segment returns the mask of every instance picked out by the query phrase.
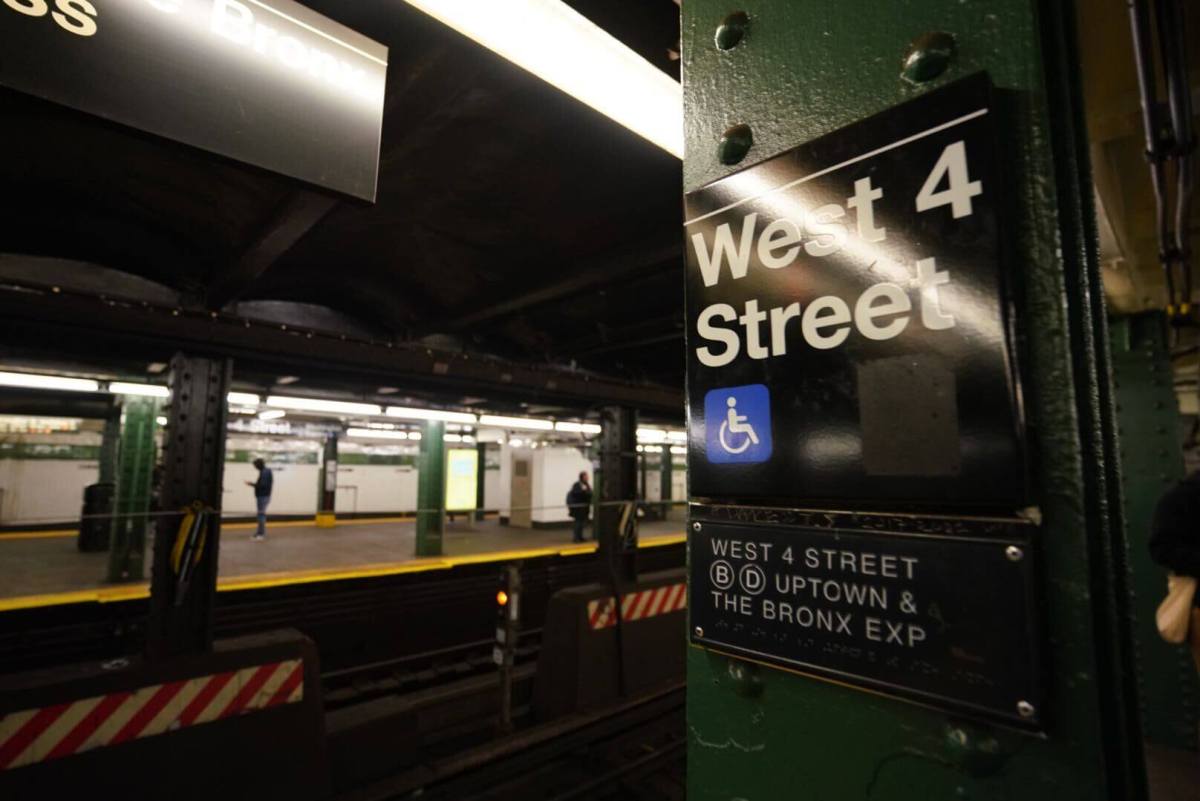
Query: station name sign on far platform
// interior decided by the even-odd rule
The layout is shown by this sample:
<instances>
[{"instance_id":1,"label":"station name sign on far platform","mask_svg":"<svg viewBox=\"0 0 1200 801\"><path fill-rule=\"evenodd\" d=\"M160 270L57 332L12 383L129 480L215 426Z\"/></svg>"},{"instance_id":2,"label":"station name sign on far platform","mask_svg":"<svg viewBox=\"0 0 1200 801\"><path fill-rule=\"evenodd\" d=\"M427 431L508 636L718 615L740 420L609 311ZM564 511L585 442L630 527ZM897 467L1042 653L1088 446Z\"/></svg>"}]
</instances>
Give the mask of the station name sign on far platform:
<instances>
[{"instance_id":1,"label":"station name sign on far platform","mask_svg":"<svg viewBox=\"0 0 1200 801\"><path fill-rule=\"evenodd\" d=\"M214 153L368 201L375 200L388 48L291 0L4 0L0 5L0 85Z\"/></svg>"},{"instance_id":2,"label":"station name sign on far platform","mask_svg":"<svg viewBox=\"0 0 1200 801\"><path fill-rule=\"evenodd\" d=\"M1000 192L990 80L979 73L711 183L686 197L689 435L689 475L693 497L796 505L795 498L1018 508L1024 505L1023 447L1016 378L1011 364L1001 252Z\"/></svg>"}]
</instances>

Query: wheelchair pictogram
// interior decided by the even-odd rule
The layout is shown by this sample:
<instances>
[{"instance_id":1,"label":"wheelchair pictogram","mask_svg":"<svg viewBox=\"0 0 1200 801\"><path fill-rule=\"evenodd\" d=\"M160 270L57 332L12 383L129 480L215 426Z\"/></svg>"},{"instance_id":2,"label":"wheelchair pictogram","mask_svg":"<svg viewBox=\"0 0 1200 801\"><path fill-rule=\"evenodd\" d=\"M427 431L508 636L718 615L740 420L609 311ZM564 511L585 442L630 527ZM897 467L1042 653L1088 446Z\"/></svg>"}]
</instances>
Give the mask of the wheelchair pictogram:
<instances>
[{"instance_id":1,"label":"wheelchair pictogram","mask_svg":"<svg viewBox=\"0 0 1200 801\"><path fill-rule=\"evenodd\" d=\"M753 425L748 423L748 416L737 414L737 398L731 395L726 401L728 407L727 418L722 422L719 432L719 440L722 447L731 454L739 454L743 452L752 444L759 445L759 439ZM737 446L731 445L727 439L727 435L731 437L736 434L743 434L747 437Z\"/></svg>"},{"instance_id":2,"label":"wheelchair pictogram","mask_svg":"<svg viewBox=\"0 0 1200 801\"><path fill-rule=\"evenodd\" d=\"M706 452L711 463L754 463L768 461L772 452L771 419L769 390L763 384L712 389L705 396Z\"/></svg>"}]
</instances>

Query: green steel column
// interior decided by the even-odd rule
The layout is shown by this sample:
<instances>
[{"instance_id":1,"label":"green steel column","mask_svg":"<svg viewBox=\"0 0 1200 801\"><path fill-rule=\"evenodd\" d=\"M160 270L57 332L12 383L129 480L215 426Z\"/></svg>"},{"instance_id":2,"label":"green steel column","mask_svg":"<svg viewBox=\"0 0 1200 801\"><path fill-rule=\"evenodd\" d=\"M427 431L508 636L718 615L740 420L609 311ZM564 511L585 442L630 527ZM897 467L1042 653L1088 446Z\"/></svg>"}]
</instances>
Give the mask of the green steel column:
<instances>
[{"instance_id":1,"label":"green steel column","mask_svg":"<svg viewBox=\"0 0 1200 801\"><path fill-rule=\"evenodd\" d=\"M144 578L145 543L156 453L155 433L159 404L154 398L127 397L123 405L112 524L108 568L108 580L112 582L139 581Z\"/></svg>"},{"instance_id":2,"label":"green steel column","mask_svg":"<svg viewBox=\"0 0 1200 801\"><path fill-rule=\"evenodd\" d=\"M1155 313L1117 319L1112 326L1113 375L1120 429L1122 478L1126 507L1126 525L1133 593L1133 611L1140 694L1146 737L1150 742L1193 750L1197 748L1198 704L1200 690L1192 658L1186 647L1168 645L1158 635L1154 613L1166 590L1166 571L1152 561L1147 548L1151 518L1159 496L1183 476L1184 468L1180 447L1179 414L1173 386L1164 315Z\"/></svg>"},{"instance_id":3,"label":"green steel column","mask_svg":"<svg viewBox=\"0 0 1200 801\"><path fill-rule=\"evenodd\" d=\"M671 502L672 498L673 468L673 457L670 444L663 444L661 448L661 461L660 465L661 473L660 483L661 485L662 517L666 519L672 508Z\"/></svg>"},{"instance_id":4,"label":"green steel column","mask_svg":"<svg viewBox=\"0 0 1200 801\"><path fill-rule=\"evenodd\" d=\"M337 433L331 433L326 438L323 451L319 481L319 496L318 509L315 519L316 526L320 528L333 528L336 524L336 498L338 475L338 437Z\"/></svg>"},{"instance_id":5,"label":"green steel column","mask_svg":"<svg viewBox=\"0 0 1200 801\"><path fill-rule=\"evenodd\" d=\"M431 420L425 424L420 447L420 464L418 482L418 511L416 521L416 556L440 556L443 552L443 537L445 522L445 460L444 439L445 423Z\"/></svg>"},{"instance_id":6,"label":"green steel column","mask_svg":"<svg viewBox=\"0 0 1200 801\"><path fill-rule=\"evenodd\" d=\"M485 495L487 460L487 443L479 442L476 447L477 451L477 499L476 504L477 508L474 514L474 518L477 522L483 520L485 516Z\"/></svg>"},{"instance_id":7,"label":"green steel column","mask_svg":"<svg viewBox=\"0 0 1200 801\"><path fill-rule=\"evenodd\" d=\"M1030 431L1043 577L1043 630L1048 704L1046 737L1026 735L843 687L752 665L693 647L688 654L688 799L937 800L1110 801L1145 798L1139 723L1133 691L1128 620L1122 617L1125 568L1103 301L1095 255L1090 179L1082 135L1072 6L1067 2L924 0L885 3L874 0L747 0L735 7L715 0L689 0L682 5L685 136L684 188L685 192L975 71L987 70L999 90L1003 164L1008 196L1001 215L1018 329L1018 358ZM936 31L955 37L948 68L938 72L937 54L911 53L921 68L900 76L911 42ZM741 40L717 29L731 11L745 11L750 24ZM731 143L750 147L740 162ZM1003 620L979 620L979 626L1005 625Z\"/></svg>"}]
</instances>

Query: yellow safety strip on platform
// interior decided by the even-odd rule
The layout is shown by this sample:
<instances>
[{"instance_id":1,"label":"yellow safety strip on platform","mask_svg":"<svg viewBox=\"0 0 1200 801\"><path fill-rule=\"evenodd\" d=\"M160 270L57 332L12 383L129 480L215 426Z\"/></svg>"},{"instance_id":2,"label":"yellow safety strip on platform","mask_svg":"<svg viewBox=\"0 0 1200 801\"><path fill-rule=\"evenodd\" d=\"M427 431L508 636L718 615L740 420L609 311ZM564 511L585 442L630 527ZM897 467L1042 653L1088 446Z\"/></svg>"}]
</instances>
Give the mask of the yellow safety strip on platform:
<instances>
[{"instance_id":1,"label":"yellow safety strip on platform","mask_svg":"<svg viewBox=\"0 0 1200 801\"><path fill-rule=\"evenodd\" d=\"M549 556L573 556L594 552L597 547L595 541L564 546L554 546L446 557L436 557L399 562L377 563L364 565L256 574L218 578L217 592L229 592L282 586L443 570L461 565L511 561ZM102 603L149 598L149 583L143 583L57 593L0 598L0 612L39 607L91 602ZM639 541L639 547L649 548L681 543L687 539L684 533L649 536Z\"/></svg>"},{"instance_id":2,"label":"yellow safety strip on platform","mask_svg":"<svg viewBox=\"0 0 1200 801\"><path fill-rule=\"evenodd\" d=\"M54 538L73 537L78 535L78 529L74 530L61 530L27 531L0 532L0 541L5 540L14 540L37 539Z\"/></svg>"}]
</instances>

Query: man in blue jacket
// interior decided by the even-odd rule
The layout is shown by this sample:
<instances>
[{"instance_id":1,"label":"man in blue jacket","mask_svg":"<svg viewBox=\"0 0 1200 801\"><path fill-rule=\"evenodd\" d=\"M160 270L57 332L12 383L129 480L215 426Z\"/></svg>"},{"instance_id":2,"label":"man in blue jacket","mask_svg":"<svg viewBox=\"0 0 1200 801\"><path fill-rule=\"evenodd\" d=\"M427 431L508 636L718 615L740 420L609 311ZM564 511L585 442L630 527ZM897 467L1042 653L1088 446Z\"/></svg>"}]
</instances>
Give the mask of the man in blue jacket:
<instances>
[{"instance_id":1,"label":"man in blue jacket","mask_svg":"<svg viewBox=\"0 0 1200 801\"><path fill-rule=\"evenodd\" d=\"M252 463L259 472L257 480L253 482L247 481L246 484L254 488L257 513L257 529L252 539L256 541L266 540L266 531L265 527L267 511L270 502L273 486L273 474L270 468L266 467L264 460L257 457Z\"/></svg>"}]
</instances>

